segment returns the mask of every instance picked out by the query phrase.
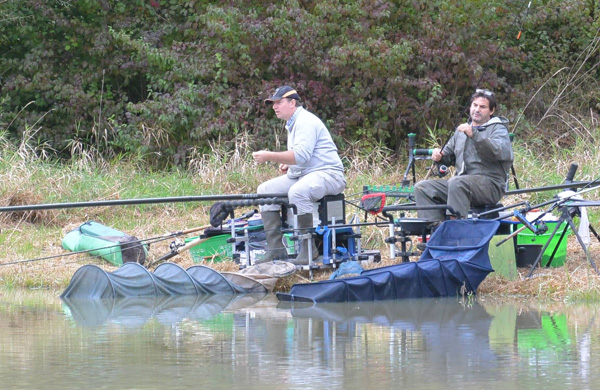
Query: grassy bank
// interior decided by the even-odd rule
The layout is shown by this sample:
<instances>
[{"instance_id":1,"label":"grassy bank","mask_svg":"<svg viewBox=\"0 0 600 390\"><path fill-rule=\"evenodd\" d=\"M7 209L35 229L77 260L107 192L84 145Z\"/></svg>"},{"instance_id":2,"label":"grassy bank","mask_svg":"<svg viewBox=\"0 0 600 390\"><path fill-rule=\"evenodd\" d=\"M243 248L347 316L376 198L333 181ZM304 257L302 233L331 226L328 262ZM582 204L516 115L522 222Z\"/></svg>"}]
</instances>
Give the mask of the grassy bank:
<instances>
[{"instance_id":1,"label":"grassy bank","mask_svg":"<svg viewBox=\"0 0 600 390\"><path fill-rule=\"evenodd\" d=\"M256 166L251 160L251 143L248 136L241 137L231 153L215 145L212 155L191 156L187 169L158 172L148 170L142 158L129 157L107 161L92 152L81 151L73 160L60 164L49 161L39 150L23 145L11 145L0 135L0 181L0 205L77 202L100 200L187 196L193 195L254 193L258 184L276 174L275 165ZM153 205L76 208L0 214L0 287L5 288L48 288L60 291L66 286L76 269L85 264L96 264L110 271L115 269L107 263L87 255L72 256L61 247L61 240L69 231L86 221L93 220L145 239L208 224L211 203L191 202ZM520 296L567 300L600 300L600 281L591 268L579 246L571 234L567 261L564 267L542 271L530 280L508 281L498 276L489 276L480 287L480 295ZM544 155L527 142L517 140L515 144L516 158L515 168L521 188L561 183L572 161L580 165L576 180L593 180L600 166L593 142L581 142L568 151L557 148ZM345 193L349 200L359 199L363 185L398 185L407 166L404 156L394 156L380 148L364 156L358 148L343 151L349 185ZM386 258L388 251L383 241L388 234L386 228L370 228L363 231L363 248L379 249L384 257L383 266L397 261ZM503 201L506 205L529 199L532 204L551 199L555 191L509 197ZM151 244L149 256L151 261L169 252L170 239ZM277 289L286 290L294 283L305 281L307 276L301 274L280 281ZM193 264L187 252L172 259L185 268ZM417 162L418 180L426 175L427 162ZM599 243L592 240L592 257L600 263ZM598 213L590 209L591 223L597 227ZM231 270L235 265L224 263L210 266ZM585 199L598 199L597 191L586 193ZM349 205L346 214L365 213ZM316 276L322 279L330 274L325 272Z\"/></svg>"}]
</instances>

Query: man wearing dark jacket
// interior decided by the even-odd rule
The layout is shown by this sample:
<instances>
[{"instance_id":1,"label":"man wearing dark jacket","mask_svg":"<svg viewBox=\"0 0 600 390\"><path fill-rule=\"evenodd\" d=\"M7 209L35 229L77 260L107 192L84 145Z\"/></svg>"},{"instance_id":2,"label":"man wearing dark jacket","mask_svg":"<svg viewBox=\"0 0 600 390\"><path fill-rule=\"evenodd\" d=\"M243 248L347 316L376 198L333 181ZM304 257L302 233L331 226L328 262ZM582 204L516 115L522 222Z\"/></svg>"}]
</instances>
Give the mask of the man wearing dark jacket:
<instances>
[{"instance_id":1,"label":"man wearing dark jacket","mask_svg":"<svg viewBox=\"0 0 600 390\"><path fill-rule=\"evenodd\" d=\"M514 157L507 127L509 121L504 117L493 116L496 109L496 100L493 92L478 89L471 98L470 121L459 126L442 151L438 148L433 150L432 159L439 164L455 166L455 175L448 180L425 180L415 184L415 196L417 206L425 206L445 204L453 208L459 218L465 218L472 206L496 204L504 194L510 168ZM442 210L418 210L418 217L429 220L444 220L446 211Z\"/></svg>"}]
</instances>

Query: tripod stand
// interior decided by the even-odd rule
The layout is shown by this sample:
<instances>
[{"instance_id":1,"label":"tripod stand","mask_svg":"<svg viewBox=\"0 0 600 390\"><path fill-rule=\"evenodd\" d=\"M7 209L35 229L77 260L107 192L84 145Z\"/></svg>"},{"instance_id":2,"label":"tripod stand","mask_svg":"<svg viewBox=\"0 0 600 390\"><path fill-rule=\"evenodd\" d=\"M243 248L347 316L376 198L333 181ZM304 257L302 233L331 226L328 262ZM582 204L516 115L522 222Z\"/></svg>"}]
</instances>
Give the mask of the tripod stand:
<instances>
[{"instance_id":1,"label":"tripod stand","mask_svg":"<svg viewBox=\"0 0 600 390\"><path fill-rule=\"evenodd\" d=\"M563 230L559 239L548 261L547 266L550 265L569 227L572 230L576 237L580 245L584 250L587 259L590 263L597 274L598 272L597 266L591 257L587 246L583 241L576 228L573 220L573 216L580 216L580 207L592 206L600 206L600 202L578 201L574 201L567 204L563 204L559 206L560 216L552 233L533 264L527 276L528 278L531 277L535 269L538 265L544 253L550 244L553 238L557 233L561 225L566 221L567 225ZM600 242L600 237L590 224L590 230Z\"/></svg>"}]
</instances>

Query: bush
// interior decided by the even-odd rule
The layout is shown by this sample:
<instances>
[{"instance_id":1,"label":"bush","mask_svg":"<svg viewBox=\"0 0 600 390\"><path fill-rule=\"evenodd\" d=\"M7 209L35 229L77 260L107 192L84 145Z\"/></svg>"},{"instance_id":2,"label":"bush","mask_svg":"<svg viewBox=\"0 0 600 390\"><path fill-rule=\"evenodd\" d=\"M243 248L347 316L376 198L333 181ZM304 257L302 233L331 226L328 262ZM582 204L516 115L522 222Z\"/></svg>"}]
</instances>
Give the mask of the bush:
<instances>
[{"instance_id":1,"label":"bush","mask_svg":"<svg viewBox=\"0 0 600 390\"><path fill-rule=\"evenodd\" d=\"M477 85L496 91L506 115L517 118L535 90L557 69L573 64L598 30L597 4L582 0L548 0L535 3L528 13L524 1L434 0L430 2L369 0L350 2L335 0L314 1L288 0L280 4L261 0L216 2L181 0L122 1L104 0L54 1L28 0L16 2L0 2L0 48L4 54L0 60L2 95L0 111L11 135L16 138L32 125L39 126L37 143L51 145L59 157L69 157L73 139L108 156L131 152L145 156L154 165L185 164L190 149L208 151L213 140L232 140L241 130L256 135L256 148L272 145L282 126L261 100L278 85L291 84L299 91L307 108L319 115L329 126L340 146L359 143L366 154L376 144L396 150L403 148L407 133L414 132L424 138L430 128L440 129L436 135L441 143L464 115L470 94ZM543 116L543 105L551 91L538 96L539 105L529 105L528 120L534 122ZM590 70L598 60L596 52L583 66ZM597 91L587 97L597 104ZM522 26L523 38L515 39Z\"/></svg>"}]
</instances>

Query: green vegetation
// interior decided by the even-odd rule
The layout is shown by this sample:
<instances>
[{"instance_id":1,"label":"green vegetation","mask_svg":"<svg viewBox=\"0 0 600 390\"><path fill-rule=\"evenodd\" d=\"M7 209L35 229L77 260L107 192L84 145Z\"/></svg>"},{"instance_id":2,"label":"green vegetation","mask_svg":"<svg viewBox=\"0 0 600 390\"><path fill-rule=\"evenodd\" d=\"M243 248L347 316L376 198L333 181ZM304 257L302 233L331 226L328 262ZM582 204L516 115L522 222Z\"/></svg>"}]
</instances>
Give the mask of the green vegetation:
<instances>
[{"instance_id":1,"label":"green vegetation","mask_svg":"<svg viewBox=\"0 0 600 390\"><path fill-rule=\"evenodd\" d=\"M276 174L276 166L254 166L246 135L241 135L235 154L215 145L212 155L198 158L192 168L186 170L156 171L135 159L107 161L98 156L91 158L85 154L73 157L68 163L59 164L48 158L39 158L25 146L13 145L5 138L1 138L0 167L0 205L76 202L102 200L220 194L253 193L259 183ZM130 206L77 208L0 214L0 245L2 252L0 263L15 262L43 257L56 256L50 259L5 266L0 265L0 284L5 288L50 288L62 290L80 265L92 263L113 271L113 266L86 255L71 256L59 245L67 232L88 220L93 220L145 239L208 224L210 203L197 202ZM594 300L600 296L600 284L571 234L572 245L566 265L532 281L509 282L499 277L489 277L480 288L482 294L525 295L551 299ZM599 164L594 143L581 143L568 154L557 154L546 160L538 158L524 141L517 140L515 146L517 157L515 167L521 186L532 187L561 183L572 161L576 161L581 166L575 179L590 180L595 178ZM399 185L406 166L406 161L395 162L393 151L380 148L367 157L358 154L355 148L343 150L349 184L345 194L349 200L358 200L363 185ZM383 240L387 237L387 228L372 228L362 230L364 248L379 249L385 258L388 252ZM529 199L532 204L551 199L555 192L542 192L506 198L506 205ZM170 239L151 244L149 262L169 252ZM189 255L185 253L173 259L184 267L192 264ZM418 180L426 174L427 162L419 162L417 168ZM600 263L598 243L592 242L592 257ZM596 210L590 210L592 224L596 226L600 219ZM362 218L363 212L348 205L348 217L357 211ZM585 199L597 199L598 191L586 193ZM285 282L280 288L285 290L294 282L303 282L299 279ZM595 138L600 136L600 129L589 135Z\"/></svg>"},{"instance_id":2,"label":"green vegetation","mask_svg":"<svg viewBox=\"0 0 600 390\"><path fill-rule=\"evenodd\" d=\"M296 86L307 107L325 120L341 150L349 181L346 197L355 200L365 184L398 185L406 167L406 134L416 132L418 148L443 144L463 114L469 97L476 85L496 91L500 105L498 113L511 119L516 153L515 167L521 188L561 183L572 161L579 164L576 180L595 180L600 167L598 114L600 109L600 2L593 0L546 0L534 2L529 11L525 1L470 0L395 1L289 0L279 3L263 1L144 0L0 1L0 204L9 205L255 192L257 185L274 174L274 166L254 166L250 152L265 147L276 149L285 144L281 123L261 100L279 84ZM209 203L176 203L172 204L36 211L28 213L0 214L0 258L3 263L65 253L59 243L69 230L91 219L144 238L207 224ZM0 285L62 288L79 265L96 260L79 256L0 267ZM597 299L597 281L565 267L563 277L549 289L534 285L526 295L578 299ZM364 230L364 247L384 249L385 230ZM550 199L554 193L538 193L507 199L506 203L526 199L534 204ZM168 252L168 241L151 246L151 257ZM495 280L503 289L519 295L524 283L515 288ZM418 179L425 177L427 163L417 165ZM600 220L597 210L590 210L593 224ZM589 192L585 198L594 199L598 192Z\"/></svg>"},{"instance_id":3,"label":"green vegetation","mask_svg":"<svg viewBox=\"0 0 600 390\"><path fill-rule=\"evenodd\" d=\"M529 11L525 0L346 1L342 0L230 1L176 0L92 1L0 0L0 85L0 128L7 130L11 139L20 140L28 131L39 153L49 153L67 159L81 150L94 150L109 159L133 155L154 167L187 167L194 154L209 154L215 141L233 151L238 133L252 134L257 147L273 144L280 123L262 102L267 93L283 83L295 85L307 106L325 120L341 146L356 145L367 154L381 145L397 152L403 148L407 133L414 132L423 140L428 128L437 127L441 143L457 123L475 85L497 91L504 115L518 122L517 134L547 153L551 147L572 147L579 134L572 129L571 110L597 115L600 96L597 43L600 7L597 0L536 0Z\"/></svg>"}]
</instances>

